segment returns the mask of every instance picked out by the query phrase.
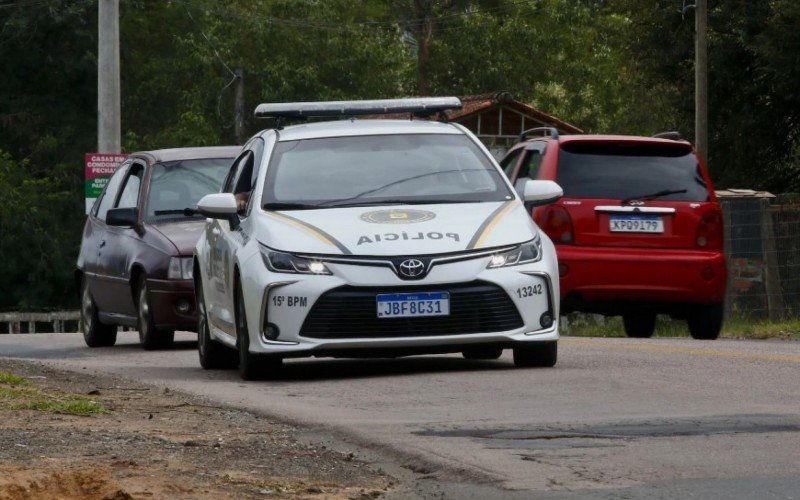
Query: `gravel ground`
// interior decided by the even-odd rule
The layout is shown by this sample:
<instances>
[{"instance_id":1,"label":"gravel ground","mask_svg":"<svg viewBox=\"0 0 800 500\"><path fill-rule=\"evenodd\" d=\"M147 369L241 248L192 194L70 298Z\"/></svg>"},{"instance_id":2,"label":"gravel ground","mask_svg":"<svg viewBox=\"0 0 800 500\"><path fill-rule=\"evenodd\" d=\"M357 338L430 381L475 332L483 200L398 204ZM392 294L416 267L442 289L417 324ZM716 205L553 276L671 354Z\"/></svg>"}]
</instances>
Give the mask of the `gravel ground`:
<instances>
[{"instance_id":1,"label":"gravel ground","mask_svg":"<svg viewBox=\"0 0 800 500\"><path fill-rule=\"evenodd\" d=\"M253 414L212 404L195 397L145 385L138 386L119 379L58 371L33 363L0 359L0 371L21 376L33 384L19 387L37 392L39 399L62 401L76 396L105 410L83 415L20 408L19 397L8 394L15 386L0 383L0 416L0 499L67 498L94 499L169 498L376 498L390 490L395 481L384 473L346 453L301 443L296 437L297 429Z\"/></svg>"}]
</instances>

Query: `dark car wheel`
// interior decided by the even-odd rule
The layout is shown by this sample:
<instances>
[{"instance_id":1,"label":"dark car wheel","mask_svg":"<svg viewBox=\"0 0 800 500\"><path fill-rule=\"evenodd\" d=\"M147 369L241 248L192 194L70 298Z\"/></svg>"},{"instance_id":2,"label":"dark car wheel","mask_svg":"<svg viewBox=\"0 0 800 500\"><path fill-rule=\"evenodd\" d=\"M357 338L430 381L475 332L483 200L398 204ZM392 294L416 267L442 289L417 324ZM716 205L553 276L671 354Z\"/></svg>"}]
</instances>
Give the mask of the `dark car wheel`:
<instances>
[{"instance_id":1,"label":"dark car wheel","mask_svg":"<svg viewBox=\"0 0 800 500\"><path fill-rule=\"evenodd\" d=\"M691 337L695 339L708 340L713 340L718 338L723 323L724 307L722 303L707 305L698 305L693 307L689 313L687 321Z\"/></svg>"},{"instance_id":2,"label":"dark car wheel","mask_svg":"<svg viewBox=\"0 0 800 500\"><path fill-rule=\"evenodd\" d=\"M211 339L207 313L202 287L202 283L200 277L196 276L194 285L197 311L198 353L201 366L205 369L220 369L233 368L237 365L238 359L237 352Z\"/></svg>"},{"instance_id":3,"label":"dark car wheel","mask_svg":"<svg viewBox=\"0 0 800 500\"><path fill-rule=\"evenodd\" d=\"M172 346L174 339L174 330L168 329L157 329L154 320L145 277L143 275L139 280L138 289L137 313L139 337L142 347L146 350L164 349Z\"/></svg>"},{"instance_id":4,"label":"dark car wheel","mask_svg":"<svg viewBox=\"0 0 800 500\"><path fill-rule=\"evenodd\" d=\"M554 367L557 361L557 341L532 343L531 341L530 345L515 347L513 350L514 364L519 367Z\"/></svg>"},{"instance_id":5,"label":"dark car wheel","mask_svg":"<svg viewBox=\"0 0 800 500\"><path fill-rule=\"evenodd\" d=\"M102 324L99 319L96 306L91 296L86 280L84 278L81 283L81 316L83 328L83 334L86 345L90 347L101 347L112 346L115 344L117 336L117 326Z\"/></svg>"},{"instance_id":6,"label":"dark car wheel","mask_svg":"<svg viewBox=\"0 0 800 500\"><path fill-rule=\"evenodd\" d=\"M503 348L487 347L475 347L462 351L462 354L465 359L472 360L495 360L501 357L503 352Z\"/></svg>"},{"instance_id":7,"label":"dark car wheel","mask_svg":"<svg viewBox=\"0 0 800 500\"><path fill-rule=\"evenodd\" d=\"M654 334L656 319L656 315L649 313L638 313L636 314L627 314L623 315L623 323L626 335L633 338L650 338Z\"/></svg>"},{"instance_id":8,"label":"dark car wheel","mask_svg":"<svg viewBox=\"0 0 800 500\"><path fill-rule=\"evenodd\" d=\"M250 343L242 289L237 285L235 302L236 316L237 345L239 356L239 368L240 376L245 380L259 380L276 376L280 372L282 365L282 358L278 356L269 356L253 354L249 352L249 347Z\"/></svg>"}]
</instances>

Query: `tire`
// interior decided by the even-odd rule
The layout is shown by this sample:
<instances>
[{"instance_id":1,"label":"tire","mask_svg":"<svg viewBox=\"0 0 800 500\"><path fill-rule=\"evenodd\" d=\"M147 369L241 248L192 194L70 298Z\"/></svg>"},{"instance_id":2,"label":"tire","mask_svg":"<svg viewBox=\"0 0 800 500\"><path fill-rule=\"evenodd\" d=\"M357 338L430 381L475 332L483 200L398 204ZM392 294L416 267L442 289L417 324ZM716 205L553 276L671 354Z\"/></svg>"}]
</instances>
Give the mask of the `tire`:
<instances>
[{"instance_id":1,"label":"tire","mask_svg":"<svg viewBox=\"0 0 800 500\"><path fill-rule=\"evenodd\" d=\"M513 351L514 364L518 367L554 367L557 361L557 341L551 341L549 342L538 342L528 345L514 348Z\"/></svg>"},{"instance_id":2,"label":"tire","mask_svg":"<svg viewBox=\"0 0 800 500\"><path fill-rule=\"evenodd\" d=\"M704 340L713 340L718 338L723 324L724 306L722 303L707 305L696 305L690 310L687 321L691 337L695 339Z\"/></svg>"},{"instance_id":3,"label":"tire","mask_svg":"<svg viewBox=\"0 0 800 500\"><path fill-rule=\"evenodd\" d=\"M211 337L201 280L198 275L194 282L197 314L198 352L200 364L204 369L222 369L235 368L237 364L238 360L237 352L218 342L214 341Z\"/></svg>"},{"instance_id":4,"label":"tire","mask_svg":"<svg viewBox=\"0 0 800 500\"><path fill-rule=\"evenodd\" d=\"M504 349L497 347L475 347L462 351L462 354L465 359L472 360L495 360L501 357Z\"/></svg>"},{"instance_id":5,"label":"tire","mask_svg":"<svg viewBox=\"0 0 800 500\"><path fill-rule=\"evenodd\" d=\"M280 373L282 365L282 358L278 356L267 356L250 353L249 348L250 342L242 290L240 286L237 285L235 298L237 345L239 355L238 360L239 370L241 378L245 380L260 380L268 378L273 378Z\"/></svg>"},{"instance_id":6,"label":"tire","mask_svg":"<svg viewBox=\"0 0 800 500\"><path fill-rule=\"evenodd\" d=\"M102 324L99 319L97 308L92 298L85 277L81 282L81 317L83 329L83 335L86 345L93 348L98 347L106 347L115 345L117 335L117 326Z\"/></svg>"},{"instance_id":7,"label":"tire","mask_svg":"<svg viewBox=\"0 0 800 500\"><path fill-rule=\"evenodd\" d=\"M149 299L149 295L147 287L146 278L142 275L139 280L137 289L138 293L137 308L137 326L141 345L146 350L166 349L172 346L174 339L174 330L168 329L157 329L155 324Z\"/></svg>"},{"instance_id":8,"label":"tire","mask_svg":"<svg viewBox=\"0 0 800 500\"><path fill-rule=\"evenodd\" d=\"M655 330L656 316L654 313L638 313L636 314L627 314L623 315L623 323L626 335L632 338L651 338Z\"/></svg>"}]
</instances>

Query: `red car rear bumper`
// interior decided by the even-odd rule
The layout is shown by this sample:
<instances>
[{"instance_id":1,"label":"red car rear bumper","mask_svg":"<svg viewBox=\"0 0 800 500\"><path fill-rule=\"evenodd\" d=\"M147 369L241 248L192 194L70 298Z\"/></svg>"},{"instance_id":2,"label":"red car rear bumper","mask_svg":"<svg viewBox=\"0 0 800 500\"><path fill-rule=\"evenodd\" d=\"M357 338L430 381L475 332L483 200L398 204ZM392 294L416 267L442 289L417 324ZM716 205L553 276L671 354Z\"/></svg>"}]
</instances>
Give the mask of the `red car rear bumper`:
<instances>
[{"instance_id":1,"label":"red car rear bumper","mask_svg":"<svg viewBox=\"0 0 800 500\"><path fill-rule=\"evenodd\" d=\"M566 300L569 311L571 303L614 302L704 304L723 302L726 288L727 276L724 254L719 251L641 249L593 247L581 247L566 245L557 245L557 251L561 274L560 278L562 303ZM581 306L571 308L581 310Z\"/></svg>"},{"instance_id":2,"label":"red car rear bumper","mask_svg":"<svg viewBox=\"0 0 800 500\"><path fill-rule=\"evenodd\" d=\"M153 311L155 323L158 328L168 328L192 331L196 329L196 312L194 292L194 285L192 280L160 280L148 279L148 286L150 294L150 304Z\"/></svg>"}]
</instances>

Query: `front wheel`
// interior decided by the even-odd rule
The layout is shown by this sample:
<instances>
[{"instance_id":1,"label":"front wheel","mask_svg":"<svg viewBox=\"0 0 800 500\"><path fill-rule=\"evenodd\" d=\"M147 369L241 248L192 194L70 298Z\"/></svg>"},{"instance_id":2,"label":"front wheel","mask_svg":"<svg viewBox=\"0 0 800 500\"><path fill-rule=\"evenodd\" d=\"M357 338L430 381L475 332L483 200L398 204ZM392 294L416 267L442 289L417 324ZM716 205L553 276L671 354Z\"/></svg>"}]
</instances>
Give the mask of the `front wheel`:
<instances>
[{"instance_id":1,"label":"front wheel","mask_svg":"<svg viewBox=\"0 0 800 500\"><path fill-rule=\"evenodd\" d=\"M237 344L239 355L239 368L240 376L245 380L259 380L276 376L280 372L282 365L282 358L277 356L269 356L253 354L249 350L250 342L243 295L241 287L237 285L235 306L236 312L236 322Z\"/></svg>"},{"instance_id":2,"label":"front wheel","mask_svg":"<svg viewBox=\"0 0 800 500\"><path fill-rule=\"evenodd\" d=\"M697 305L692 308L687 318L687 321L691 337L695 339L706 340L713 340L718 338L723 323L724 307L722 303L707 305Z\"/></svg>"},{"instance_id":3,"label":"front wheel","mask_svg":"<svg viewBox=\"0 0 800 500\"><path fill-rule=\"evenodd\" d=\"M83 334L86 345L90 347L105 347L114 345L117 337L117 326L102 324L99 319L97 309L90 292L87 281L84 277L81 282L81 315L83 330Z\"/></svg>"},{"instance_id":4,"label":"front wheel","mask_svg":"<svg viewBox=\"0 0 800 500\"><path fill-rule=\"evenodd\" d=\"M154 320L145 277L141 276L139 280L138 290L137 313L139 337L142 347L146 350L164 349L172 346L174 339L174 330L157 329Z\"/></svg>"},{"instance_id":5,"label":"front wheel","mask_svg":"<svg viewBox=\"0 0 800 500\"><path fill-rule=\"evenodd\" d=\"M625 332L628 337L635 338L650 338L654 334L656 319L656 315L652 313L639 313L635 314L627 314L623 315L623 323Z\"/></svg>"},{"instance_id":6,"label":"front wheel","mask_svg":"<svg viewBox=\"0 0 800 500\"><path fill-rule=\"evenodd\" d=\"M211 339L210 328L208 322L208 318L200 276L196 276L194 284L197 312L198 352L200 364L205 369L223 369L236 367L238 361L237 352ZM195 274L199 274L198 270Z\"/></svg>"},{"instance_id":7,"label":"front wheel","mask_svg":"<svg viewBox=\"0 0 800 500\"><path fill-rule=\"evenodd\" d=\"M532 342L528 345L513 348L514 364L518 367L554 367L557 361L557 341L551 341L549 342Z\"/></svg>"}]
</instances>

